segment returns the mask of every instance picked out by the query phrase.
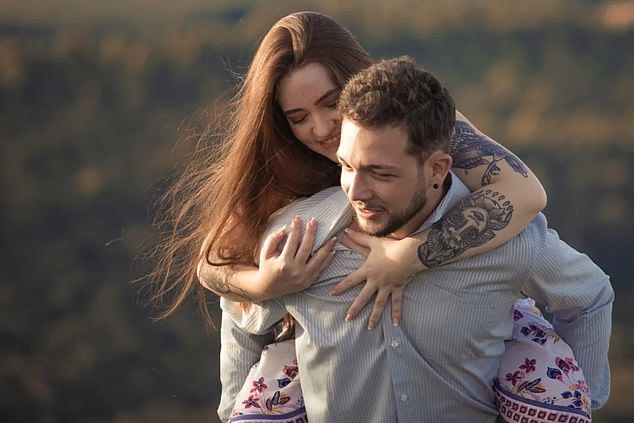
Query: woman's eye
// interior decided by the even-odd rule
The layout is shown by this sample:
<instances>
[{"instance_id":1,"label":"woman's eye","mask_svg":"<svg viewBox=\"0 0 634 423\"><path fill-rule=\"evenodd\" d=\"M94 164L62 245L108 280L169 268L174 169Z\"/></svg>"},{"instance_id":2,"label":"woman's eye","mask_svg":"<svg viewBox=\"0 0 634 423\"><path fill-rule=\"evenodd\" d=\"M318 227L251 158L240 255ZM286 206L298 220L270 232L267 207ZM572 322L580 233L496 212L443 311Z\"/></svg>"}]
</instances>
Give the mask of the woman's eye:
<instances>
[{"instance_id":1,"label":"woman's eye","mask_svg":"<svg viewBox=\"0 0 634 423\"><path fill-rule=\"evenodd\" d=\"M290 122L295 125L303 123L306 119L306 117L304 116L300 118L289 118Z\"/></svg>"}]
</instances>

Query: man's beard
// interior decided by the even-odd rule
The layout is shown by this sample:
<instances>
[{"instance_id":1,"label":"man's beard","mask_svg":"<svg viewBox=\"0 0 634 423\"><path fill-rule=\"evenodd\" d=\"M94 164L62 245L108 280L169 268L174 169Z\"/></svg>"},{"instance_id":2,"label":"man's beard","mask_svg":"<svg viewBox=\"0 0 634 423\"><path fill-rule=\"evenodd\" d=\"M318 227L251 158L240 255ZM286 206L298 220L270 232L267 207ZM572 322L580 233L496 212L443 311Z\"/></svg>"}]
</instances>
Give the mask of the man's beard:
<instances>
[{"instance_id":1,"label":"man's beard","mask_svg":"<svg viewBox=\"0 0 634 423\"><path fill-rule=\"evenodd\" d=\"M422 183L420 187L415 193L407 208L398 213L388 215L388 221L382 226L367 224L370 222L357 219L359 226L363 231L370 235L380 237L386 236L398 230L411 220L426 204L426 192Z\"/></svg>"}]
</instances>

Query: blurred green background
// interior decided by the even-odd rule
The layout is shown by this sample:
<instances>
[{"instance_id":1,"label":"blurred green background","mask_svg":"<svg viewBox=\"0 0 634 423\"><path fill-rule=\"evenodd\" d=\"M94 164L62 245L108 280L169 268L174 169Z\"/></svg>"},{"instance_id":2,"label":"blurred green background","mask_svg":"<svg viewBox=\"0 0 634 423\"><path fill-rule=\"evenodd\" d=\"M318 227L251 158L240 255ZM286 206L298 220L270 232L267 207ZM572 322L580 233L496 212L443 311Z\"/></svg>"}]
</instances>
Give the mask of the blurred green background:
<instances>
[{"instance_id":1,"label":"blurred green background","mask_svg":"<svg viewBox=\"0 0 634 423\"><path fill-rule=\"evenodd\" d=\"M150 319L158 310L145 306L138 286L130 283L148 269L138 256L142 246L152 244L152 201L162 192L166 179L191 148L207 112L220 107L233 90L236 75L245 71L259 38L278 18L292 11L312 9L331 15L350 28L376 59L409 53L437 75L451 89L460 110L481 129L516 152L537 173L550 195L546 212L551 224L571 245L587 253L611 275L616 297L611 353L613 386L610 402L595 417L595 422L634 422L634 283L633 224L630 215L634 204L634 2L585 0L489 1L340 0L296 1L183 0L172 2L142 0L3 0L0 6L0 246L0 413L2 422L214 422L219 393L217 332L206 332L194 306L185 307L171 319L154 324Z\"/></svg>"}]
</instances>

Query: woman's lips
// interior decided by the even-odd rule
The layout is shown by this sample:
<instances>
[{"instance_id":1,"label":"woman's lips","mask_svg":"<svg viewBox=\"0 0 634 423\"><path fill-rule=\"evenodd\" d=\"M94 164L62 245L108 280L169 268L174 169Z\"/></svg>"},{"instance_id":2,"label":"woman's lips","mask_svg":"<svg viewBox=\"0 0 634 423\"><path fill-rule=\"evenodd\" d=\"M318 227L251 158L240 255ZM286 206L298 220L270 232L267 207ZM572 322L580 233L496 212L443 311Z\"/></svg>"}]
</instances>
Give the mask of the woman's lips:
<instances>
[{"instance_id":1,"label":"woman's lips","mask_svg":"<svg viewBox=\"0 0 634 423\"><path fill-rule=\"evenodd\" d=\"M321 145L324 149L329 150L335 149L338 148L340 135L338 134L331 137L318 141L319 145Z\"/></svg>"}]
</instances>

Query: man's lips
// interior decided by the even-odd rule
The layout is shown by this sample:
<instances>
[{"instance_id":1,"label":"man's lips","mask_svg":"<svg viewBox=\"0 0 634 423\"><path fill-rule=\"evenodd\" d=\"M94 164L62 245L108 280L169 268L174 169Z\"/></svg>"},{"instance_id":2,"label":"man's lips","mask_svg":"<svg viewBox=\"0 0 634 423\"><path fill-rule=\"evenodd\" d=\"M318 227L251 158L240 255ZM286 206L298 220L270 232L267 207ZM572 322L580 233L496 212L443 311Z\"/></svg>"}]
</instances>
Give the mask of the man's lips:
<instances>
[{"instance_id":1,"label":"man's lips","mask_svg":"<svg viewBox=\"0 0 634 423\"><path fill-rule=\"evenodd\" d=\"M382 208L374 207L355 205L355 209L357 213L358 216L365 219L371 219L375 217L384 210Z\"/></svg>"}]
</instances>

